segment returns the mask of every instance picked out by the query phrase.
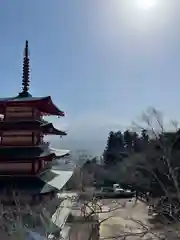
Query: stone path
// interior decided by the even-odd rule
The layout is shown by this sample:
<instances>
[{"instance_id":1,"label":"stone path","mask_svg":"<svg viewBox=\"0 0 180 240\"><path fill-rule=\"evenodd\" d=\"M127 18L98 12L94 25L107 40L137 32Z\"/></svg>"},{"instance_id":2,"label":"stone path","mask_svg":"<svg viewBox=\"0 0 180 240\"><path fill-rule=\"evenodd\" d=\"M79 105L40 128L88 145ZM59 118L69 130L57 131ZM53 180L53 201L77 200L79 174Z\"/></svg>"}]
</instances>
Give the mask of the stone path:
<instances>
[{"instance_id":1,"label":"stone path","mask_svg":"<svg viewBox=\"0 0 180 240\"><path fill-rule=\"evenodd\" d=\"M105 209L104 212L99 215L100 219L100 221L104 221L101 225L100 230L100 235L101 239L107 239L111 240L118 239L123 239L122 237L126 235L127 236L126 240L135 240L139 239L143 240L148 239L151 237L150 239L157 239L151 234L147 234L141 238L140 234L146 230L142 227L148 226L149 222L148 221L148 214L146 206L142 202L138 202L135 206L132 201L126 200L117 200L116 202L111 200L104 200L103 207ZM109 212L107 212L107 208L109 208ZM109 219L105 221L103 219L107 219L108 217ZM112 209L117 209L113 212ZM139 221L140 223L137 222Z\"/></svg>"}]
</instances>

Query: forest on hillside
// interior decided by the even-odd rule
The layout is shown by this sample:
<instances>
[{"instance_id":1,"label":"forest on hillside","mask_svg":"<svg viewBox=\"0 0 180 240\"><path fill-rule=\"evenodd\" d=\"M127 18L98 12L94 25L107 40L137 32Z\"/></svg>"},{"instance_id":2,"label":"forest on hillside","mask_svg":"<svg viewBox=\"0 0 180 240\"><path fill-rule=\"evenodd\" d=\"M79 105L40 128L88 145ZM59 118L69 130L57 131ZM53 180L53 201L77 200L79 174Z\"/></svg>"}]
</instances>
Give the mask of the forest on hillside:
<instances>
[{"instance_id":1,"label":"forest on hillside","mask_svg":"<svg viewBox=\"0 0 180 240\"><path fill-rule=\"evenodd\" d=\"M179 191L180 169L180 131L176 123L173 131L166 131L163 126L163 122L160 113L153 108L150 113L144 115L144 120L146 124L146 127L141 127L140 131L127 130L123 132L119 131L110 131L106 147L103 156L104 168L108 170L110 178L114 181L130 186L140 192L144 193L148 192L153 196L162 196L169 192L175 192ZM159 129L154 127L155 122L158 125Z\"/></svg>"}]
</instances>

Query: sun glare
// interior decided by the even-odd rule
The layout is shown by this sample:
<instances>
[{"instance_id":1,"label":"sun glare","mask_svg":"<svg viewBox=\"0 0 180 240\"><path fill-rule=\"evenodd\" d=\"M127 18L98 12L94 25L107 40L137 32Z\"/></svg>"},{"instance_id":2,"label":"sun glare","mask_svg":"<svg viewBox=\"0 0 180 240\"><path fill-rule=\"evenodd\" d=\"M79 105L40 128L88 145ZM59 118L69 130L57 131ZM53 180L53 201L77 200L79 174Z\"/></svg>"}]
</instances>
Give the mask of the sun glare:
<instances>
[{"instance_id":1,"label":"sun glare","mask_svg":"<svg viewBox=\"0 0 180 240\"><path fill-rule=\"evenodd\" d=\"M148 10L152 8L156 5L157 1L158 0L137 0L138 7L145 10Z\"/></svg>"}]
</instances>

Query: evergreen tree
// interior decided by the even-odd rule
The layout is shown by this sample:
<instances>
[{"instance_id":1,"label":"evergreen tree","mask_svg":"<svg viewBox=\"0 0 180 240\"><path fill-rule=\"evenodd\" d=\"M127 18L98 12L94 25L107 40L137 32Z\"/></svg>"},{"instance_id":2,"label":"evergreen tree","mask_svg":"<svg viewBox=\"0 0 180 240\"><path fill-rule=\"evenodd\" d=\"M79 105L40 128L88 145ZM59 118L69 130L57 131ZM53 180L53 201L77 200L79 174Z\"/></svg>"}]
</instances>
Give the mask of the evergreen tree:
<instances>
[{"instance_id":1,"label":"evergreen tree","mask_svg":"<svg viewBox=\"0 0 180 240\"><path fill-rule=\"evenodd\" d=\"M124 142L123 133L122 135L121 131L119 131L115 133L116 144L116 148L117 152L120 152L124 150Z\"/></svg>"},{"instance_id":2,"label":"evergreen tree","mask_svg":"<svg viewBox=\"0 0 180 240\"><path fill-rule=\"evenodd\" d=\"M141 148L143 149L147 148L148 144L150 140L149 141L149 136L147 132L147 130L143 129L141 132Z\"/></svg>"},{"instance_id":3,"label":"evergreen tree","mask_svg":"<svg viewBox=\"0 0 180 240\"><path fill-rule=\"evenodd\" d=\"M133 141L132 135L129 130L126 130L124 133L124 147L129 151L133 150L132 149Z\"/></svg>"},{"instance_id":4,"label":"evergreen tree","mask_svg":"<svg viewBox=\"0 0 180 240\"><path fill-rule=\"evenodd\" d=\"M132 147L135 153L136 152L140 152L141 151L140 140L139 136L136 132L132 132L131 134L132 138Z\"/></svg>"},{"instance_id":5,"label":"evergreen tree","mask_svg":"<svg viewBox=\"0 0 180 240\"><path fill-rule=\"evenodd\" d=\"M122 160L121 153L121 152L124 148L124 144L123 137L122 133L120 131L116 132L112 132L112 130L109 134L108 141L107 139L107 144L106 148L104 152L104 161L105 165L112 165L117 163L118 162Z\"/></svg>"},{"instance_id":6,"label":"evergreen tree","mask_svg":"<svg viewBox=\"0 0 180 240\"><path fill-rule=\"evenodd\" d=\"M104 164L107 165L111 164L112 159L111 152L113 151L115 139L114 137L114 133L112 130L109 134L107 142L107 146L106 147L103 155L104 159Z\"/></svg>"},{"instance_id":7,"label":"evergreen tree","mask_svg":"<svg viewBox=\"0 0 180 240\"><path fill-rule=\"evenodd\" d=\"M141 132L141 137L143 141L148 142L149 141L149 137L146 129L143 129Z\"/></svg>"}]
</instances>

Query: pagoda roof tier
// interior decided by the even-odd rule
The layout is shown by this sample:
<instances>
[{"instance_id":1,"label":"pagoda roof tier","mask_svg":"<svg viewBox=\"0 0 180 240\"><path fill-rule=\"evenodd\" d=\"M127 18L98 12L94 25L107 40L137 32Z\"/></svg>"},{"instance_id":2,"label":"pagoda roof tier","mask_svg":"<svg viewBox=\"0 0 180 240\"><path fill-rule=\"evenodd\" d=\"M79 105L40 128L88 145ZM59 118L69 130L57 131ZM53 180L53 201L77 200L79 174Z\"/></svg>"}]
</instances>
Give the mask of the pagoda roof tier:
<instances>
[{"instance_id":1,"label":"pagoda roof tier","mask_svg":"<svg viewBox=\"0 0 180 240\"><path fill-rule=\"evenodd\" d=\"M51 151L51 152L55 153L56 157L56 159L68 156L70 155L70 150L62 149L58 149L50 147Z\"/></svg>"},{"instance_id":2,"label":"pagoda roof tier","mask_svg":"<svg viewBox=\"0 0 180 240\"><path fill-rule=\"evenodd\" d=\"M3 114L4 112L4 107L7 106L17 106L18 103L18 106L28 106L37 108L42 114L47 115L51 115L64 116L64 112L57 108L53 102L50 96L42 97L32 97L32 95L27 92L27 93L22 95L22 93L21 93L17 96L16 97L0 98L0 114Z\"/></svg>"},{"instance_id":3,"label":"pagoda roof tier","mask_svg":"<svg viewBox=\"0 0 180 240\"><path fill-rule=\"evenodd\" d=\"M28 160L32 161L32 159L42 158L46 158L51 160L51 159L55 157L55 154L48 148L44 148L46 149L39 147L17 147L11 147L9 148L0 148L0 160L3 161L3 160L8 161L12 161L16 160L21 161Z\"/></svg>"},{"instance_id":4,"label":"pagoda roof tier","mask_svg":"<svg viewBox=\"0 0 180 240\"><path fill-rule=\"evenodd\" d=\"M31 194L38 194L42 192L43 189L43 193L52 192L57 190L55 187L51 186L38 177L37 176L33 177L29 176L0 176L0 191L5 190L7 189L11 191L11 189L18 190L24 192L24 193L27 192Z\"/></svg>"},{"instance_id":5,"label":"pagoda roof tier","mask_svg":"<svg viewBox=\"0 0 180 240\"><path fill-rule=\"evenodd\" d=\"M0 121L0 131L18 130L29 130L29 129L33 130L37 130L41 129L44 134L51 134L63 136L67 135L67 133L63 131L59 130L54 127L52 123L45 122L43 121L39 121L38 120L34 121Z\"/></svg>"},{"instance_id":6,"label":"pagoda roof tier","mask_svg":"<svg viewBox=\"0 0 180 240\"><path fill-rule=\"evenodd\" d=\"M42 129L43 129L43 133L48 134L53 134L62 136L66 136L68 134L64 131L62 131L55 128L52 123L45 123L41 125Z\"/></svg>"},{"instance_id":7,"label":"pagoda roof tier","mask_svg":"<svg viewBox=\"0 0 180 240\"><path fill-rule=\"evenodd\" d=\"M0 191L4 190L8 190L12 193L11 189L18 190L23 193L26 193L34 195L40 194L44 194L52 192L59 192L64 186L68 180L69 180L73 173L73 171L67 171L55 170L51 169L40 175L34 176L5 176L1 175L0 178Z\"/></svg>"}]
</instances>

